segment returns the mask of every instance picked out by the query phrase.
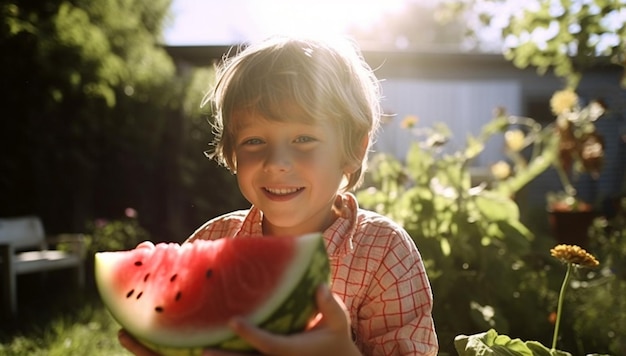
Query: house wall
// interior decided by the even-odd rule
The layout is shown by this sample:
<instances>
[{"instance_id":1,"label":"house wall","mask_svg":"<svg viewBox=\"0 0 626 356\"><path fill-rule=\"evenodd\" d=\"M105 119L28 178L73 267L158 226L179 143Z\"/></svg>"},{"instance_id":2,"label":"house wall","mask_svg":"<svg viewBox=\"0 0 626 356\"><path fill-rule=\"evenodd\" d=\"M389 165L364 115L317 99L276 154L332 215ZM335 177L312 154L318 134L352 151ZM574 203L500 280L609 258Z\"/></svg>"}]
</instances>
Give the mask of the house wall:
<instances>
[{"instance_id":1,"label":"house wall","mask_svg":"<svg viewBox=\"0 0 626 356\"><path fill-rule=\"evenodd\" d=\"M495 109L503 108L509 113L515 115L524 115L524 99L525 81L536 77L535 72L517 70L499 55L482 54L379 52L365 52L366 61L374 68L383 90L383 109L392 116L388 117L380 132L374 149L379 152L389 153L402 160L406 154L411 142L424 139L401 127L402 120L408 115L419 117L418 128L430 127L436 123L443 123L450 129L452 137L446 147L447 152L451 152L464 148L468 135L477 136L484 125L491 120ZM476 183L489 179L489 166L503 158L503 138L497 136L488 141L483 152L471 162L471 172Z\"/></svg>"},{"instance_id":2,"label":"house wall","mask_svg":"<svg viewBox=\"0 0 626 356\"><path fill-rule=\"evenodd\" d=\"M428 127L437 122L445 123L450 129L453 136L449 145L451 150L464 146L468 134L477 135L480 130L492 117L493 110L498 107L504 107L509 114L532 117L544 125L554 121L549 105L550 98L555 91L564 88L564 81L550 74L540 75L533 69L520 70L497 55L417 54L383 53L366 53L366 59L375 68L383 89L383 109L392 115L383 126L374 149L379 152L390 153L402 160L405 156L410 143L418 139L413 133L400 127L401 122L408 114L419 117L418 126ZM605 164L599 179L592 179L588 174L577 177L574 182L581 198L601 207L607 199L625 193L626 141L626 91L620 87L621 69L614 67L605 67L586 71L577 91L584 101L600 98L608 105L609 112L597 122L597 128L605 139ZM561 185L555 170L549 169L528 185L519 195L522 210L543 209L547 192L562 190ZM495 138L487 144L484 153L472 162L475 182L489 178L488 167L503 157L503 138Z\"/></svg>"},{"instance_id":3,"label":"house wall","mask_svg":"<svg viewBox=\"0 0 626 356\"><path fill-rule=\"evenodd\" d=\"M510 112L516 113L521 111L521 85L513 80L426 80L392 79L383 82L383 107L386 113L392 115L382 127L375 146L376 151L390 153L402 160L405 156L411 143L425 137L418 137L413 131L401 128L401 121L410 114L418 118L417 128L431 127L437 123L444 123L450 130L452 135L447 147L450 152L464 148L468 135L478 136L483 126L493 118L494 109L504 107ZM483 153L472 162L473 167L486 167L502 159L503 137L495 137L487 143Z\"/></svg>"}]
</instances>

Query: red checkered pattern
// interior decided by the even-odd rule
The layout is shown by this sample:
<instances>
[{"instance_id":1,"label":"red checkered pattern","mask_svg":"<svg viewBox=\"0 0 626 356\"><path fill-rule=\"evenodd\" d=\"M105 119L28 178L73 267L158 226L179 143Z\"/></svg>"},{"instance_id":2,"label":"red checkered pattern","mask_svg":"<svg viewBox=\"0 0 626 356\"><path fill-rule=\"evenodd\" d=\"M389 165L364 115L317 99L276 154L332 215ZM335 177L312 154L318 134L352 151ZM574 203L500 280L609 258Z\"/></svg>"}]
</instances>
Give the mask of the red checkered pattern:
<instances>
[{"instance_id":1,"label":"red checkered pattern","mask_svg":"<svg viewBox=\"0 0 626 356\"><path fill-rule=\"evenodd\" d=\"M439 348L432 317L432 293L419 252L407 232L392 220L378 214L360 209L353 195L344 194L337 197L337 208L341 215L324 234L332 271L332 291L343 299L350 313L355 342L364 355L436 355ZM211 220L198 229L188 240L218 238L262 234L262 212L254 207L249 210L236 211Z\"/></svg>"}]
</instances>

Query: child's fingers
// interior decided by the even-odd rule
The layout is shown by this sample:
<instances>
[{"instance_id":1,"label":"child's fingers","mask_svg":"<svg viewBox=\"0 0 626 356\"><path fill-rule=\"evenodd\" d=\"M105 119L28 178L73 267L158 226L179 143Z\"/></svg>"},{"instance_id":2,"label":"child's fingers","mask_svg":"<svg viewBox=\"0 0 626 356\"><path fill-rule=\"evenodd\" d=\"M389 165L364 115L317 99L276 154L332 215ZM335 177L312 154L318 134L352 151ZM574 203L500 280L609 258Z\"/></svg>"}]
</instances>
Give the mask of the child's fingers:
<instances>
[{"instance_id":1,"label":"child's fingers","mask_svg":"<svg viewBox=\"0 0 626 356\"><path fill-rule=\"evenodd\" d=\"M118 332L118 340L121 345L130 352L136 356L159 356L156 353L148 349L135 340L135 339L124 330L123 329Z\"/></svg>"},{"instance_id":2,"label":"child's fingers","mask_svg":"<svg viewBox=\"0 0 626 356\"><path fill-rule=\"evenodd\" d=\"M252 354L249 352L241 353L228 351L216 350L212 349L208 349L203 351L201 355L204 356L246 356L259 355L256 353Z\"/></svg>"},{"instance_id":3,"label":"child's fingers","mask_svg":"<svg viewBox=\"0 0 626 356\"><path fill-rule=\"evenodd\" d=\"M329 328L336 331L344 330L349 333L349 316L345 305L340 298L334 295L326 284L322 284L317 290L316 299L318 309L322 316L323 323Z\"/></svg>"},{"instance_id":4,"label":"child's fingers","mask_svg":"<svg viewBox=\"0 0 626 356\"><path fill-rule=\"evenodd\" d=\"M339 340L351 340L348 313L342 301L330 291L328 285L321 285L316 292L316 301L320 316L320 322L309 332L287 336L274 334L254 326L243 319L237 318L231 320L230 325L234 332L249 343L263 354L276 355L290 355L319 354L314 350L333 347Z\"/></svg>"},{"instance_id":5,"label":"child's fingers","mask_svg":"<svg viewBox=\"0 0 626 356\"><path fill-rule=\"evenodd\" d=\"M259 350L263 354L284 354L286 350L290 350L291 345L286 337L270 333L254 326L242 319L237 318L230 321L230 325L234 332L252 345L255 349Z\"/></svg>"}]
</instances>

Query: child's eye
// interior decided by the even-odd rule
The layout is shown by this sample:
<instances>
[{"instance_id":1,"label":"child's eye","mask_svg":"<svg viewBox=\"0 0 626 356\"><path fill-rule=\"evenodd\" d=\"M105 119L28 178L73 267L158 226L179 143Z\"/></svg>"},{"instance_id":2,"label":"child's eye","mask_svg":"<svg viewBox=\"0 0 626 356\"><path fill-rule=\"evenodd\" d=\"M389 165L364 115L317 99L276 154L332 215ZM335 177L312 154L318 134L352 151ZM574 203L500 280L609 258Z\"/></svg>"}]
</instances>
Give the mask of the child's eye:
<instances>
[{"instance_id":1,"label":"child's eye","mask_svg":"<svg viewBox=\"0 0 626 356\"><path fill-rule=\"evenodd\" d=\"M243 140L241 144L244 145L259 145L263 143L264 141L259 138L251 138Z\"/></svg>"},{"instance_id":2,"label":"child's eye","mask_svg":"<svg viewBox=\"0 0 626 356\"><path fill-rule=\"evenodd\" d=\"M314 142L318 140L313 137L309 136L299 136L293 141L296 143L305 143Z\"/></svg>"}]
</instances>

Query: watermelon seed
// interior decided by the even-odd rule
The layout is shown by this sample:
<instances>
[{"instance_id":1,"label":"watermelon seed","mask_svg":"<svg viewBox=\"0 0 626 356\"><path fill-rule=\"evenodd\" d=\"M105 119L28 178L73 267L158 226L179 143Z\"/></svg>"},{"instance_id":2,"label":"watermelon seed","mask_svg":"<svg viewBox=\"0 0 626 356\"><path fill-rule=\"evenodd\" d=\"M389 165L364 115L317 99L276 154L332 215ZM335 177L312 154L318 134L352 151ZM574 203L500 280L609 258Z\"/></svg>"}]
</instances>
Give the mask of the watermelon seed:
<instances>
[{"instance_id":1,"label":"watermelon seed","mask_svg":"<svg viewBox=\"0 0 626 356\"><path fill-rule=\"evenodd\" d=\"M159 306L157 306L156 308L155 306L155 311L159 313L163 312L163 308Z\"/></svg>"},{"instance_id":2,"label":"watermelon seed","mask_svg":"<svg viewBox=\"0 0 626 356\"><path fill-rule=\"evenodd\" d=\"M136 299L138 299L142 296L143 292L141 292L137 295Z\"/></svg>"},{"instance_id":3,"label":"watermelon seed","mask_svg":"<svg viewBox=\"0 0 626 356\"><path fill-rule=\"evenodd\" d=\"M141 266L142 264L142 262L141 261L137 261L133 264L136 266Z\"/></svg>"},{"instance_id":4,"label":"watermelon seed","mask_svg":"<svg viewBox=\"0 0 626 356\"><path fill-rule=\"evenodd\" d=\"M206 272L205 276L207 277L205 278L209 278L211 277L213 272L212 269L208 269Z\"/></svg>"},{"instance_id":5,"label":"watermelon seed","mask_svg":"<svg viewBox=\"0 0 626 356\"><path fill-rule=\"evenodd\" d=\"M177 278L177 274L175 274L170 278L170 282L172 282Z\"/></svg>"},{"instance_id":6,"label":"watermelon seed","mask_svg":"<svg viewBox=\"0 0 626 356\"><path fill-rule=\"evenodd\" d=\"M175 301L177 301L181 299L182 293L179 291L178 291L175 297Z\"/></svg>"},{"instance_id":7,"label":"watermelon seed","mask_svg":"<svg viewBox=\"0 0 626 356\"><path fill-rule=\"evenodd\" d=\"M144 282L148 282L147 281L150 275L150 273L146 274L144 278Z\"/></svg>"},{"instance_id":8,"label":"watermelon seed","mask_svg":"<svg viewBox=\"0 0 626 356\"><path fill-rule=\"evenodd\" d=\"M133 294L134 293L134 289L131 290L127 293L126 298L130 298Z\"/></svg>"}]
</instances>

